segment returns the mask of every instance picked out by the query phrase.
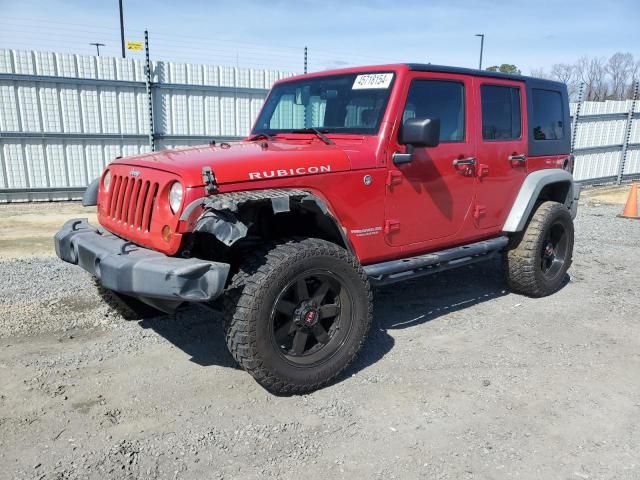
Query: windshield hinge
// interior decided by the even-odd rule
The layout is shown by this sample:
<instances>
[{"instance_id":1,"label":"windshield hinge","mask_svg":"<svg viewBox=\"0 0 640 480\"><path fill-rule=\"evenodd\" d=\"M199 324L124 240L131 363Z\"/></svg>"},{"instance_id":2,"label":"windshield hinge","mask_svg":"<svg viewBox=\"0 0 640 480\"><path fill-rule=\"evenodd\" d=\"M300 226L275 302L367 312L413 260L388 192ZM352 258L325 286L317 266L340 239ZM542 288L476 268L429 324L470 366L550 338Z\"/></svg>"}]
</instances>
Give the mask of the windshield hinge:
<instances>
[{"instance_id":1,"label":"windshield hinge","mask_svg":"<svg viewBox=\"0 0 640 480\"><path fill-rule=\"evenodd\" d=\"M215 176L210 166L206 166L202 168L202 178L205 185L205 189L207 194L214 194L217 190L217 186Z\"/></svg>"}]
</instances>

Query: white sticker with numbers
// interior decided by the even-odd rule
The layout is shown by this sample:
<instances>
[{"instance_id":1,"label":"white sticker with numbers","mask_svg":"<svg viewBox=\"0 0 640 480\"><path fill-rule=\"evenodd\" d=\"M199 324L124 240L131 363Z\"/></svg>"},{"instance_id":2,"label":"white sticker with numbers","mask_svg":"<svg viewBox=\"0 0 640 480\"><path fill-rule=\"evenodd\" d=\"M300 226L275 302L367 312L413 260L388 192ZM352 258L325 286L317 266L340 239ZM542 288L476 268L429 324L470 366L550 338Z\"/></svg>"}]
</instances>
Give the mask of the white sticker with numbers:
<instances>
[{"instance_id":1,"label":"white sticker with numbers","mask_svg":"<svg viewBox=\"0 0 640 480\"><path fill-rule=\"evenodd\" d=\"M378 73L376 74L366 74L358 75L355 80L352 89L387 89L390 85L393 78L393 73Z\"/></svg>"}]
</instances>

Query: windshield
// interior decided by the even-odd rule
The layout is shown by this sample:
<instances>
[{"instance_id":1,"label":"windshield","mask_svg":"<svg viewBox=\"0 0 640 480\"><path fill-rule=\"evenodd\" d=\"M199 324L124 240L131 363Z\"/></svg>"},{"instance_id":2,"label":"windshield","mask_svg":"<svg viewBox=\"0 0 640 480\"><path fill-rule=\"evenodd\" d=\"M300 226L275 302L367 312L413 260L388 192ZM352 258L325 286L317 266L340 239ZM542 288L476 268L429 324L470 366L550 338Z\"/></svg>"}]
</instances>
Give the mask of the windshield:
<instances>
[{"instance_id":1,"label":"windshield","mask_svg":"<svg viewBox=\"0 0 640 480\"><path fill-rule=\"evenodd\" d=\"M300 131L315 129L323 133L377 134L385 110L394 79L394 73L383 73L361 74L348 74L305 79L279 84L273 88L257 120L252 134L266 133L271 134Z\"/></svg>"}]
</instances>

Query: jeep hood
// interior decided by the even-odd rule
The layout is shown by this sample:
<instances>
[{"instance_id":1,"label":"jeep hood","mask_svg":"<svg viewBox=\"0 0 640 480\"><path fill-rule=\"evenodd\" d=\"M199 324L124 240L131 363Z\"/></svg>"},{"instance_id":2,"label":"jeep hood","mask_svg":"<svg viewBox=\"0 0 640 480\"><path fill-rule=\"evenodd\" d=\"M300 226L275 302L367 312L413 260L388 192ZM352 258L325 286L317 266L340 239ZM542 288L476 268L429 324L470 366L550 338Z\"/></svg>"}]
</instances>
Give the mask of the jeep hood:
<instances>
[{"instance_id":1,"label":"jeep hood","mask_svg":"<svg viewBox=\"0 0 640 480\"><path fill-rule=\"evenodd\" d=\"M264 144L260 142L242 142L230 144L226 149L220 146L203 146L155 152L138 156L134 156L118 159L113 163L163 170L180 176L187 187L203 186L202 167L211 167L215 176L217 184L223 184L252 181L264 179L350 170L350 162L346 153L335 145L327 145L319 142L289 143L271 141Z\"/></svg>"}]
</instances>

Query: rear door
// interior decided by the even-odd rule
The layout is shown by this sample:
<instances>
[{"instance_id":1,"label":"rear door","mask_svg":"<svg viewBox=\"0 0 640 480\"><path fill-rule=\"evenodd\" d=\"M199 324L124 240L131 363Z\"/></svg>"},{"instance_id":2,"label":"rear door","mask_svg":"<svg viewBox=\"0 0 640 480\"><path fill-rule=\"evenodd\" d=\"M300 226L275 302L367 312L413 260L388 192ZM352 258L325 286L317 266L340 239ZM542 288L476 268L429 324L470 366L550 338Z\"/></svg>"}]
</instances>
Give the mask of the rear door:
<instances>
[{"instance_id":1,"label":"rear door","mask_svg":"<svg viewBox=\"0 0 640 480\"><path fill-rule=\"evenodd\" d=\"M473 105L473 86L471 77L453 74L417 72L411 75L405 94L406 100L400 121L410 118L438 118L441 124L440 143L435 147L415 147L412 162L396 165L389 159L385 216L385 230L387 242L392 246L412 245L441 240L454 236L461 228L470 209L474 194L475 182L473 167L476 136L472 119ZM405 152L408 147L398 144L396 135L390 142L390 152Z\"/></svg>"},{"instance_id":2,"label":"rear door","mask_svg":"<svg viewBox=\"0 0 640 480\"><path fill-rule=\"evenodd\" d=\"M525 110L526 103L524 83L515 81L492 78L475 78L476 95L479 100L478 108L475 113L476 121L480 127L477 131L477 165L476 172L478 184L476 202L474 208L474 222L479 229L501 228L526 175L527 169L527 134Z\"/></svg>"}]
</instances>

